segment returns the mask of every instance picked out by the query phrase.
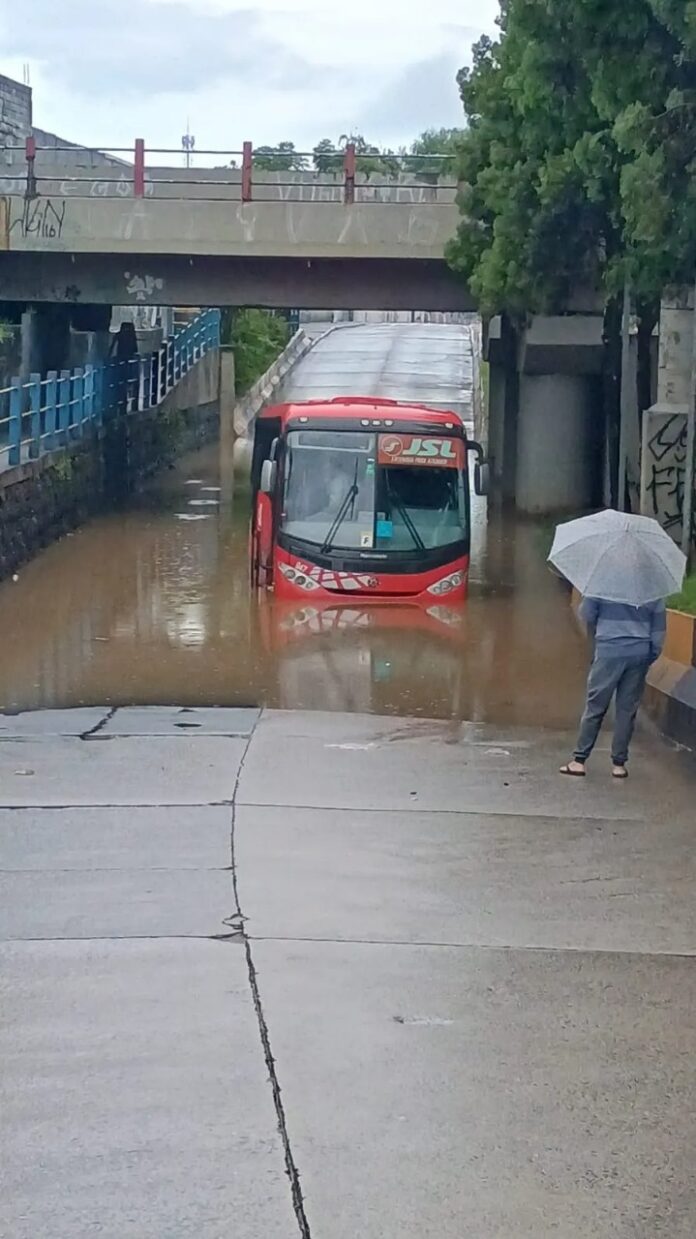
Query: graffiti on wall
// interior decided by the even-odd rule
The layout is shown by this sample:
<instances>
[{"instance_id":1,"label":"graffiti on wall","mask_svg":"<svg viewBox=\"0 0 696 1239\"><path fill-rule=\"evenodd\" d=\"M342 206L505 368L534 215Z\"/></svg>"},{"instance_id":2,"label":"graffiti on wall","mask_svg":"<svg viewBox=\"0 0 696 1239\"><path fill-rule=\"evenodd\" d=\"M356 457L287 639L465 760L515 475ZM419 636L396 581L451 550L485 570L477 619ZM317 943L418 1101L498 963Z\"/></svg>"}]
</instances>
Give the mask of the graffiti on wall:
<instances>
[{"instance_id":1,"label":"graffiti on wall","mask_svg":"<svg viewBox=\"0 0 696 1239\"><path fill-rule=\"evenodd\" d=\"M66 214L66 201L55 202L50 198L28 198L23 201L20 211L12 221L10 227L10 234L18 233L25 239L32 238L44 240L61 240Z\"/></svg>"},{"instance_id":2,"label":"graffiti on wall","mask_svg":"<svg viewBox=\"0 0 696 1239\"><path fill-rule=\"evenodd\" d=\"M134 198L132 177L127 177L122 174L117 178L105 180L92 180L78 169L74 180L41 179L41 192L55 198L65 199L70 197L115 198L119 199ZM0 177L0 194L17 196L26 194L26 177L22 169L22 174ZM153 182L145 180L145 197L153 197L155 188Z\"/></svg>"},{"instance_id":3,"label":"graffiti on wall","mask_svg":"<svg viewBox=\"0 0 696 1239\"><path fill-rule=\"evenodd\" d=\"M683 526L687 452L687 416L683 413L666 413L650 410L645 415L643 434L642 482L641 489L641 509L644 514L655 518L677 541L681 540ZM691 538L696 540L696 510Z\"/></svg>"},{"instance_id":4,"label":"graffiti on wall","mask_svg":"<svg viewBox=\"0 0 696 1239\"><path fill-rule=\"evenodd\" d=\"M56 198L132 199L134 195L132 170L103 178L90 177L91 169L77 166L68 178L65 169L46 167L40 169L40 193ZM202 172L200 182L177 180L177 169L158 169L145 179L144 197L205 197L212 192L213 197L238 201L241 197L241 174L224 169L214 174L211 182ZM324 181L308 173L302 180L299 174L285 185L260 177L254 183L254 200L261 201L341 204L344 200L343 180ZM454 185L434 186L403 183L372 184L360 181L357 187L358 201L385 204L425 205L455 199ZM0 175L0 194L20 196L26 192L26 164L22 162L8 168L4 177Z\"/></svg>"},{"instance_id":5,"label":"graffiti on wall","mask_svg":"<svg viewBox=\"0 0 696 1239\"><path fill-rule=\"evenodd\" d=\"M129 298L141 303L151 301L155 298L156 294L164 289L164 280L149 274L142 274L126 271L123 276L126 283L126 292Z\"/></svg>"}]
</instances>

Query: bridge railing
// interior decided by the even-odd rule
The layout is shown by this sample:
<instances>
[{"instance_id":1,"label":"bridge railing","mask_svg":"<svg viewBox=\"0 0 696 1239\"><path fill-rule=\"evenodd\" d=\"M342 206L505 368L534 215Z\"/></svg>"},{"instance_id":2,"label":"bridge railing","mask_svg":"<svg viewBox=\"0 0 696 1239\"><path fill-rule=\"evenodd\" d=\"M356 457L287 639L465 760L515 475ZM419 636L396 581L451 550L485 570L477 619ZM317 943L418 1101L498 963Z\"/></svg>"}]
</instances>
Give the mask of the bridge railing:
<instances>
[{"instance_id":1,"label":"bridge railing","mask_svg":"<svg viewBox=\"0 0 696 1239\"><path fill-rule=\"evenodd\" d=\"M419 156L387 153L360 155L353 144L324 154L292 151L290 168L288 153L260 148L255 151L251 142L245 142L241 150L203 150L187 156L185 167L165 162L172 156L182 157L179 149L146 148L144 140L137 140L133 148L104 147L98 148L39 146L31 136L22 146L12 145L1 148L7 165L0 169L0 192L33 198L39 196L107 198L112 197L157 197L221 199L246 203L254 201L306 201L350 204L361 202L385 204L414 201L452 203L458 188L451 155L445 153Z\"/></svg>"},{"instance_id":2,"label":"bridge railing","mask_svg":"<svg viewBox=\"0 0 696 1239\"><path fill-rule=\"evenodd\" d=\"M44 376L35 372L25 383L17 377L0 390L0 468L17 466L79 441L89 431L99 427L113 417L141 412L159 405L165 397L206 354L220 346L220 311L208 310L166 340L158 350L126 361L113 360L97 367L89 365L72 370L50 371Z\"/></svg>"}]
</instances>

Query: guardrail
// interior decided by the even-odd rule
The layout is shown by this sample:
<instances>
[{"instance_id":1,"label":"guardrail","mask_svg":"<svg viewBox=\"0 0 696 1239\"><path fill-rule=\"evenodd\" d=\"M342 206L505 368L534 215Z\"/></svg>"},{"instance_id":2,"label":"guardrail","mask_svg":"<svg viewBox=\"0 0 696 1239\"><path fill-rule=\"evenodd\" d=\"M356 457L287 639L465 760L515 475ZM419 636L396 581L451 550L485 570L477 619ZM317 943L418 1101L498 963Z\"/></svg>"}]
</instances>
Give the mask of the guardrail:
<instances>
[{"instance_id":1,"label":"guardrail","mask_svg":"<svg viewBox=\"0 0 696 1239\"><path fill-rule=\"evenodd\" d=\"M99 427L115 416L141 412L156 406L207 353L220 347L220 311L209 309L165 341L157 351L125 361L112 361L98 367L88 366L72 370L50 371L44 376L32 373L26 383L14 377L10 385L0 390L0 466L16 466L77 442L93 427Z\"/></svg>"},{"instance_id":2,"label":"guardrail","mask_svg":"<svg viewBox=\"0 0 696 1239\"><path fill-rule=\"evenodd\" d=\"M359 154L354 144L320 155L314 152L292 152L292 169L287 169L288 153L260 148L255 152L251 142L245 142L241 150L204 150L195 152L196 167L190 166L191 155L185 167L159 165L155 157L182 156L179 150L168 148L146 148L144 140L137 139L133 148L111 147L98 148L41 146L30 136L24 144L0 147L0 153L11 156L7 171L0 169L3 192L34 198L59 186L62 196L107 197L110 182L114 183L120 196L224 197L244 203L267 199L271 188L284 200L305 199L302 190L310 187L316 201L354 203L364 201L379 202L402 201L397 191L401 190L406 196L421 193L430 201L453 201L457 188L452 156L445 153L428 155ZM198 166L201 159L224 159L223 165ZM78 160L91 161L80 167ZM206 192L191 193L196 187Z\"/></svg>"}]
</instances>

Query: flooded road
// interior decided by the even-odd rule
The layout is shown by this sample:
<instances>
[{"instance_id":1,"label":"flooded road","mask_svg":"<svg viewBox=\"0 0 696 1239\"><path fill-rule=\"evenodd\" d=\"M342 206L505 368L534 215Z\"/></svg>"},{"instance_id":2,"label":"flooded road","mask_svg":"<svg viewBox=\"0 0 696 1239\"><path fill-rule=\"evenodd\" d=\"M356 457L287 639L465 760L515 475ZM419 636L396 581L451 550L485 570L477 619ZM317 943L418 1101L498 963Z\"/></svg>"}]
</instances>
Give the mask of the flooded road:
<instances>
[{"instance_id":1,"label":"flooded road","mask_svg":"<svg viewBox=\"0 0 696 1239\"><path fill-rule=\"evenodd\" d=\"M562 727L574 725L582 690L584 651L563 590L544 565L546 531L529 524L487 523L485 504L475 503L471 597L461 613L442 608L427 615L415 608L354 606L320 614L305 606L283 611L271 599L250 597L247 561L248 493L234 482L231 446L222 444L187 458L123 510L98 519L44 552L0 589L0 708L6 711L100 703L123 704L242 705L339 710ZM295 371L291 393L295 398L351 389L435 401L438 394L464 410L470 400L470 358L444 337L454 329L419 327L411 335L402 328L356 328L335 333Z\"/></svg>"}]
</instances>

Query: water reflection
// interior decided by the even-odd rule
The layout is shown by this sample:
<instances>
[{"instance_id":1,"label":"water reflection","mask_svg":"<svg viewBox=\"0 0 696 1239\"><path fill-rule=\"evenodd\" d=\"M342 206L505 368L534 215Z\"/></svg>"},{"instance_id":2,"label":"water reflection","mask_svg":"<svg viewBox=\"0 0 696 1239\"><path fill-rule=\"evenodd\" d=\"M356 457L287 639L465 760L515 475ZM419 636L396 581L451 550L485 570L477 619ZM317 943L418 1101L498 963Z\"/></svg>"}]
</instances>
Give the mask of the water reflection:
<instances>
[{"instance_id":1,"label":"water reflection","mask_svg":"<svg viewBox=\"0 0 696 1239\"><path fill-rule=\"evenodd\" d=\"M100 518L46 551L20 573L19 582L0 585L0 621L4 637L0 654L0 705L5 710L90 704L266 704L270 706L348 710L556 726L574 723L582 687L583 653L562 588L545 570L540 532L534 526L486 525L484 508L476 509L471 598L463 609L392 607L282 607L271 598L251 599L248 588L247 547L248 496L232 489L232 451L225 445L196 454L163 478L126 511Z\"/></svg>"}]
</instances>

